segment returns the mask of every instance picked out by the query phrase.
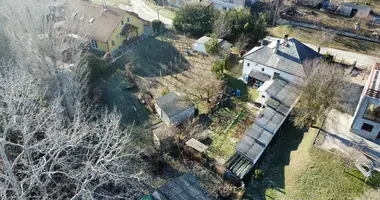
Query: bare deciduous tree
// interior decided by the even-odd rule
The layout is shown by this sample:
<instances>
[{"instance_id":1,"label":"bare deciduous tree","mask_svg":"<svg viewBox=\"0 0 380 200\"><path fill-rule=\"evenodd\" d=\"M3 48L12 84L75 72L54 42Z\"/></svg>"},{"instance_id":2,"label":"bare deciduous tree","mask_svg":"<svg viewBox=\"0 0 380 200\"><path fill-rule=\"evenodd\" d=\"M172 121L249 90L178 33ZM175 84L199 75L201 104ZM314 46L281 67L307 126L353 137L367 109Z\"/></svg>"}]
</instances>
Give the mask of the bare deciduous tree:
<instances>
[{"instance_id":1,"label":"bare deciduous tree","mask_svg":"<svg viewBox=\"0 0 380 200\"><path fill-rule=\"evenodd\" d=\"M225 82L222 80L216 78L213 74L209 73L208 73L198 77L197 81L195 81L188 83L184 92L189 96L189 98L195 101L206 101L209 105L213 103L215 103L215 99L224 92L225 88Z\"/></svg>"},{"instance_id":2,"label":"bare deciduous tree","mask_svg":"<svg viewBox=\"0 0 380 200\"><path fill-rule=\"evenodd\" d=\"M120 128L120 115L114 112L108 112L93 105L87 97L87 87L88 73L86 61L86 54L88 42L88 37L80 25L80 21L65 9L52 9L48 6L51 1L43 0L36 1L28 0L1 0L0 5L0 17L3 26L2 30L7 39L13 58L12 62L0 63L0 194L2 199L134 199L140 196L145 187L140 180L140 168L135 162L141 163L135 153L135 144L131 135L132 127ZM72 66L61 70L59 63Z\"/></svg>"},{"instance_id":3,"label":"bare deciduous tree","mask_svg":"<svg viewBox=\"0 0 380 200\"><path fill-rule=\"evenodd\" d=\"M47 101L43 93L48 89L42 90L34 85L39 82L25 71L14 68L10 68L9 72L1 74L0 79L0 156L2 164L0 171L1 186L0 191L3 199L73 199L110 198L115 197L127 199L138 197L141 187L138 176L139 170L133 168L134 147L131 136L131 129L123 130L119 129L120 116L114 112L98 112L86 105L76 106L74 117L70 120L64 113L61 96L57 96L54 100Z\"/></svg>"},{"instance_id":4,"label":"bare deciduous tree","mask_svg":"<svg viewBox=\"0 0 380 200\"><path fill-rule=\"evenodd\" d=\"M317 39L315 40L318 47L319 48L320 48L327 45L329 43L334 39L336 35L332 33L325 31L317 31L313 34L313 38Z\"/></svg>"},{"instance_id":5,"label":"bare deciduous tree","mask_svg":"<svg viewBox=\"0 0 380 200\"><path fill-rule=\"evenodd\" d=\"M213 26L213 31L217 36L219 38L223 38L231 34L233 24L231 24L228 18L224 12L223 12L219 14L219 15L215 20Z\"/></svg>"},{"instance_id":6,"label":"bare deciduous tree","mask_svg":"<svg viewBox=\"0 0 380 200\"><path fill-rule=\"evenodd\" d=\"M294 110L296 114L295 124L300 127L311 126L319 119L324 117L329 109L334 108L340 110L344 110L351 106L352 98L353 100L356 92L355 87L351 87L348 78L349 77L345 72L343 67L338 65L323 62L319 61L309 61L304 64L311 67L305 73L309 75L301 94L300 99Z\"/></svg>"},{"instance_id":7,"label":"bare deciduous tree","mask_svg":"<svg viewBox=\"0 0 380 200\"><path fill-rule=\"evenodd\" d=\"M245 49L245 48L248 44L249 40L249 37L244 34L240 34L237 39L236 44L235 42L235 46L239 51L239 52Z\"/></svg>"},{"instance_id":8,"label":"bare deciduous tree","mask_svg":"<svg viewBox=\"0 0 380 200\"><path fill-rule=\"evenodd\" d=\"M86 64L86 54L89 41L88 29L78 17L73 15L70 6L50 6L55 2L47 0L41 0L37 1L29 0L2 0L0 3L0 18L2 21L3 27L2 31L8 40L8 45L17 65L23 62L22 68L40 79L40 84L51 86L45 94L50 97L59 93L68 95L63 95L65 108L65 111L68 115L73 116L74 110L73 103L86 95L87 76L88 72ZM62 73L62 67L68 68L69 65L72 76L68 77L65 73ZM62 3L75 2L70 0L65 1L61 0Z\"/></svg>"}]
</instances>

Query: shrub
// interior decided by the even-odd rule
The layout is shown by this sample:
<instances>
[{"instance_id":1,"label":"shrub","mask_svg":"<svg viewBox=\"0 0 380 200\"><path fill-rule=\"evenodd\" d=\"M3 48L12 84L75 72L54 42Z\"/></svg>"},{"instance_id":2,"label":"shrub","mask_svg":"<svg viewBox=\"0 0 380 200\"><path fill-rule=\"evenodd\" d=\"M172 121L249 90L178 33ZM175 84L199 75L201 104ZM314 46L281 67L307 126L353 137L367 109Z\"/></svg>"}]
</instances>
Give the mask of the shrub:
<instances>
[{"instance_id":1,"label":"shrub","mask_svg":"<svg viewBox=\"0 0 380 200\"><path fill-rule=\"evenodd\" d=\"M216 61L213 66L212 69L212 71L217 78L220 79L224 78L225 74L224 76L224 71L226 68L228 64L229 56L228 54L226 57L221 60Z\"/></svg>"},{"instance_id":2,"label":"shrub","mask_svg":"<svg viewBox=\"0 0 380 200\"><path fill-rule=\"evenodd\" d=\"M163 25L163 23L159 20L153 20L152 23L152 27L154 32L156 33L160 31Z\"/></svg>"},{"instance_id":3,"label":"shrub","mask_svg":"<svg viewBox=\"0 0 380 200\"><path fill-rule=\"evenodd\" d=\"M167 88L165 89L161 92L161 96L163 96L169 93L170 92Z\"/></svg>"},{"instance_id":4,"label":"shrub","mask_svg":"<svg viewBox=\"0 0 380 200\"><path fill-rule=\"evenodd\" d=\"M214 55L218 53L218 49L219 47L218 43L218 39L214 33L213 35L212 33L211 38L205 45L205 47L207 54L212 55Z\"/></svg>"},{"instance_id":5,"label":"shrub","mask_svg":"<svg viewBox=\"0 0 380 200\"><path fill-rule=\"evenodd\" d=\"M215 13L211 6L207 7L202 5L187 5L183 7L175 14L173 21L173 25L176 30L179 31L187 32L194 36L202 36L206 34L207 33L212 32L212 27Z\"/></svg>"},{"instance_id":6,"label":"shrub","mask_svg":"<svg viewBox=\"0 0 380 200\"><path fill-rule=\"evenodd\" d=\"M88 65L90 69L91 73L89 74L91 75L90 80L92 82L99 77L103 73L107 70L107 65L108 67L107 61L92 54L88 57Z\"/></svg>"},{"instance_id":7,"label":"shrub","mask_svg":"<svg viewBox=\"0 0 380 200\"><path fill-rule=\"evenodd\" d=\"M263 174L262 170L258 169L255 169L254 173L253 178L258 180L262 179L263 175L264 177L264 172Z\"/></svg>"}]
</instances>

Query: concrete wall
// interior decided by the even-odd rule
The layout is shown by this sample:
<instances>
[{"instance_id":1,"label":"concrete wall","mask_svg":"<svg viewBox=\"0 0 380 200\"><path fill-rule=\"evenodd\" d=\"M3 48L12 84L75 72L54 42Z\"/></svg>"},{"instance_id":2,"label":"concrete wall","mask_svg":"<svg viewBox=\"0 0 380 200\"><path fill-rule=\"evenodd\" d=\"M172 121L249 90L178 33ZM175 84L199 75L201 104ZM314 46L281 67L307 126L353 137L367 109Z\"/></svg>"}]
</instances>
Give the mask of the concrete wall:
<instances>
[{"instance_id":1,"label":"concrete wall","mask_svg":"<svg viewBox=\"0 0 380 200\"><path fill-rule=\"evenodd\" d=\"M351 131L363 137L373 140L375 140L378 135L380 131L380 123L371 120L365 119L363 117L369 104L374 104L378 106L380 106L380 100L367 96L363 96L358 105L358 108L355 114L353 122L351 126ZM361 129L361 128L364 122L370 125L374 126L374 127L371 132L366 131Z\"/></svg>"},{"instance_id":2,"label":"concrete wall","mask_svg":"<svg viewBox=\"0 0 380 200\"><path fill-rule=\"evenodd\" d=\"M173 125L174 126L179 124L194 116L195 111L194 107L192 107L174 116L170 117L170 125Z\"/></svg>"},{"instance_id":3,"label":"concrete wall","mask_svg":"<svg viewBox=\"0 0 380 200\"><path fill-rule=\"evenodd\" d=\"M279 73L281 77L289 81L296 83L302 83L303 81L304 80L300 77L290 74L286 72L275 69L268 66L263 65L246 59L244 59L243 66L242 77L245 78L249 73L252 69L254 69L270 76L273 77L273 76L275 72ZM264 71L261 70L264 68Z\"/></svg>"},{"instance_id":4,"label":"concrete wall","mask_svg":"<svg viewBox=\"0 0 380 200\"><path fill-rule=\"evenodd\" d=\"M267 92L263 91L260 91L259 94L258 99L255 101L257 102L261 104L261 105L265 105L265 103L270 97L270 96Z\"/></svg>"}]
</instances>

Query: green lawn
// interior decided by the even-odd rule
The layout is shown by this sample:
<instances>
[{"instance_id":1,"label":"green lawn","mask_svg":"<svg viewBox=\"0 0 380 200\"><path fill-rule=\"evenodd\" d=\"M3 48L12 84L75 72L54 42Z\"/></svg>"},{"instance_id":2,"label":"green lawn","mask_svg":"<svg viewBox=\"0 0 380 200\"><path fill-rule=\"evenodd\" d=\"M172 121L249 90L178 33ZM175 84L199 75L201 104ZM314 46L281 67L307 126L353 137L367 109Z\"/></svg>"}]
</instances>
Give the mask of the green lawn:
<instances>
[{"instance_id":1,"label":"green lawn","mask_svg":"<svg viewBox=\"0 0 380 200\"><path fill-rule=\"evenodd\" d=\"M253 102L257 99L259 94L256 88L253 88L249 86L242 81L237 78L232 74L227 72L226 75L227 85L232 88L235 89L239 89L241 92L241 96L236 98L241 101L246 102L248 101Z\"/></svg>"},{"instance_id":2,"label":"green lawn","mask_svg":"<svg viewBox=\"0 0 380 200\"><path fill-rule=\"evenodd\" d=\"M334 155L316 148L312 146L312 142L317 131L313 129L307 131L298 129L293 126L290 121L287 121L272 145L271 145L259 167L264 173L264 178L260 181L252 181L247 188L247 197L251 199L351 199L361 196L365 191L374 188L364 182L364 176L358 171L354 169L347 169L345 173L342 160L338 157ZM370 184L379 184L378 178L377 181L370 180Z\"/></svg>"},{"instance_id":3,"label":"green lawn","mask_svg":"<svg viewBox=\"0 0 380 200\"><path fill-rule=\"evenodd\" d=\"M380 44L363 40L359 40L352 38L336 35L332 41L328 43L327 47L355 52L366 54L378 55L378 51L380 50ZM315 38L315 33L322 32L317 30L297 27L287 25L278 26L273 28L268 28L270 36L278 37L282 38L285 34L289 34L292 37L296 38L304 43L317 44L316 40L319 38Z\"/></svg>"}]
</instances>

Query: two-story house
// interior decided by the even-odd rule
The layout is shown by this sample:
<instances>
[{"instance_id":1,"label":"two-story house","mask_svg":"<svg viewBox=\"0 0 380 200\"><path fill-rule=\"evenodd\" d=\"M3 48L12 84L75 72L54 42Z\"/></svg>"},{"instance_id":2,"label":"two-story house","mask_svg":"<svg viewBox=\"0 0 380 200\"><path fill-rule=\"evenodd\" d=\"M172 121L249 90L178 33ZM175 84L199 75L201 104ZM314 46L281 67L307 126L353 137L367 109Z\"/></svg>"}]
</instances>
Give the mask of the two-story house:
<instances>
[{"instance_id":1,"label":"two-story house","mask_svg":"<svg viewBox=\"0 0 380 200\"><path fill-rule=\"evenodd\" d=\"M268 46L264 46L255 47L243 56L244 58L242 76L247 82L250 85L259 87L267 80L281 76L285 80L299 84L302 84L307 77L307 66L305 65L307 60L320 59L322 56L317 52L307 46L294 38L290 38L286 35L283 39L271 42Z\"/></svg>"},{"instance_id":2,"label":"two-story house","mask_svg":"<svg viewBox=\"0 0 380 200\"><path fill-rule=\"evenodd\" d=\"M373 140L380 139L380 63L377 63L372 70L368 80L363 90L359 103L357 107L354 115L354 119L351 126L351 131L363 137Z\"/></svg>"},{"instance_id":3,"label":"two-story house","mask_svg":"<svg viewBox=\"0 0 380 200\"><path fill-rule=\"evenodd\" d=\"M91 36L91 48L92 48L101 52L112 52L114 51L124 44L128 44L134 41L144 33L144 28L145 20L142 19L135 13L120 9L107 6L106 4L100 5L92 3L88 1L71 0L67 0L67 7L73 18L74 18L82 22L84 27L88 30Z\"/></svg>"}]
</instances>

